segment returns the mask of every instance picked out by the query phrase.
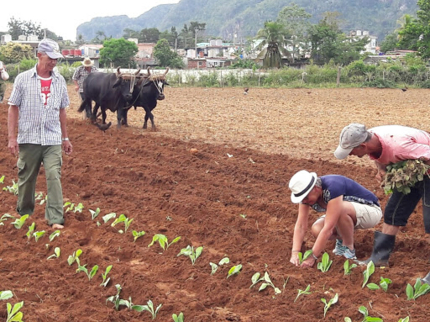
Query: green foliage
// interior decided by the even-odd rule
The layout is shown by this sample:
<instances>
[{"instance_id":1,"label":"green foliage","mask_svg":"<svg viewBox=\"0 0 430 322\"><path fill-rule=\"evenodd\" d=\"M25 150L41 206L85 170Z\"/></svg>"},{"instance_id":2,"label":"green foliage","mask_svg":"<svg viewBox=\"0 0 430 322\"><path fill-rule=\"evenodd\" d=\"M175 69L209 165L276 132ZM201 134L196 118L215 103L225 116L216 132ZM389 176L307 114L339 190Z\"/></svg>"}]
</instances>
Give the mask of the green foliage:
<instances>
[{"instance_id":1,"label":"green foliage","mask_svg":"<svg viewBox=\"0 0 430 322\"><path fill-rule=\"evenodd\" d=\"M177 256L183 255L189 257L192 263L193 266L194 264L197 259L201 254L203 250L203 246L197 247L194 251L194 247L189 245L185 248L181 249Z\"/></svg>"},{"instance_id":2,"label":"green foliage","mask_svg":"<svg viewBox=\"0 0 430 322\"><path fill-rule=\"evenodd\" d=\"M114 222L110 225L113 227L119 223L123 222L125 226L125 231L126 233L133 220L128 218L123 214L122 214L117 218L116 218Z\"/></svg>"},{"instance_id":3,"label":"green foliage","mask_svg":"<svg viewBox=\"0 0 430 322\"><path fill-rule=\"evenodd\" d=\"M409 300L413 299L414 300L423 295L430 292L430 285L428 284L422 284L421 279L419 278L418 277L415 284L413 288L410 284L407 285L406 290L407 299Z\"/></svg>"},{"instance_id":4,"label":"green foliage","mask_svg":"<svg viewBox=\"0 0 430 322\"><path fill-rule=\"evenodd\" d=\"M94 220L100 213L100 208L97 208L95 211L90 209L89 210L89 211L91 215L92 220Z\"/></svg>"},{"instance_id":5,"label":"green foliage","mask_svg":"<svg viewBox=\"0 0 430 322\"><path fill-rule=\"evenodd\" d=\"M154 234L152 241L148 246L149 247L151 247L157 240L160 246L163 250L167 250L169 246L173 244L178 242L181 238L180 236L176 237L171 243L168 243L168 240L166 236L162 234L156 234L155 236Z\"/></svg>"},{"instance_id":6,"label":"green foliage","mask_svg":"<svg viewBox=\"0 0 430 322\"><path fill-rule=\"evenodd\" d=\"M61 254L61 251L59 247L55 247L54 252L55 253L51 255L46 259L48 260L52 258L59 258Z\"/></svg>"},{"instance_id":7,"label":"green foliage","mask_svg":"<svg viewBox=\"0 0 430 322\"><path fill-rule=\"evenodd\" d=\"M312 250L307 250L304 254L304 255L300 252L298 252L299 264L302 264L303 262L304 261L312 255Z\"/></svg>"},{"instance_id":8,"label":"green foliage","mask_svg":"<svg viewBox=\"0 0 430 322\"><path fill-rule=\"evenodd\" d=\"M80 249L76 250L78 251L73 252L73 254L69 256L67 261L70 267L76 260L78 266L80 266L80 262L79 258L82 253L82 250Z\"/></svg>"},{"instance_id":9,"label":"green foliage","mask_svg":"<svg viewBox=\"0 0 430 322\"><path fill-rule=\"evenodd\" d=\"M134 242L136 242L136 240L140 237L145 235L145 231L143 231L137 232L135 229L134 231L133 229L132 234L134 238Z\"/></svg>"},{"instance_id":10,"label":"green foliage","mask_svg":"<svg viewBox=\"0 0 430 322\"><path fill-rule=\"evenodd\" d=\"M123 38L119 39L110 39L103 42L103 48L100 49L100 64L104 66L109 66L111 62L114 67L131 68L135 68L135 63L133 59L132 59L138 51L137 45L134 42L128 41Z\"/></svg>"},{"instance_id":11,"label":"green foliage","mask_svg":"<svg viewBox=\"0 0 430 322\"><path fill-rule=\"evenodd\" d=\"M265 290L267 286L271 286L274 290L276 295L281 293L281 291L279 288L275 287L272 281L271 280L268 272L265 272L263 277L260 278L260 273L258 272L251 277L252 285L249 287L251 288L260 282L264 282L260 285L259 291Z\"/></svg>"},{"instance_id":12,"label":"green foliage","mask_svg":"<svg viewBox=\"0 0 430 322\"><path fill-rule=\"evenodd\" d=\"M384 80L384 79L379 78L374 80L368 81L366 81L361 84L361 87L367 87L384 88L396 88L396 85L392 82L388 80Z\"/></svg>"},{"instance_id":13,"label":"green foliage","mask_svg":"<svg viewBox=\"0 0 430 322\"><path fill-rule=\"evenodd\" d=\"M363 279L362 289L366 285L370 277L374 272L375 270L375 266L373 262L374 261L369 261L365 270L364 272L363 270L364 281Z\"/></svg>"},{"instance_id":14,"label":"green foliage","mask_svg":"<svg viewBox=\"0 0 430 322\"><path fill-rule=\"evenodd\" d=\"M416 183L424 180L424 176L428 175L427 173L430 168L430 166L426 164L421 160L404 160L387 166L386 173L383 180L382 185L386 194L392 193L395 190L404 194L409 194L412 187L414 187Z\"/></svg>"},{"instance_id":15,"label":"green foliage","mask_svg":"<svg viewBox=\"0 0 430 322\"><path fill-rule=\"evenodd\" d=\"M237 59L228 67L232 69L238 68L251 69L257 69L258 67L258 66L253 60L247 59Z\"/></svg>"},{"instance_id":16,"label":"green foliage","mask_svg":"<svg viewBox=\"0 0 430 322\"><path fill-rule=\"evenodd\" d=\"M101 282L100 286L106 287L110 280L110 276L109 279L107 276L111 270L113 266L111 265L110 265L106 268L105 273L100 274L102 275L102 284Z\"/></svg>"},{"instance_id":17,"label":"green foliage","mask_svg":"<svg viewBox=\"0 0 430 322\"><path fill-rule=\"evenodd\" d=\"M282 68L282 61L281 56L292 56L285 48L287 45L288 32L285 27L282 23L270 21L266 21L264 24L264 28L258 31L256 38L259 39L263 39L256 48L262 51L258 54L258 58L263 59L263 68Z\"/></svg>"},{"instance_id":18,"label":"green foliage","mask_svg":"<svg viewBox=\"0 0 430 322\"><path fill-rule=\"evenodd\" d=\"M22 322L23 314L23 313L19 311L23 306L24 305L24 301L16 303L12 308L12 305L9 303L7 303L7 318L6 322Z\"/></svg>"},{"instance_id":19,"label":"green foliage","mask_svg":"<svg viewBox=\"0 0 430 322\"><path fill-rule=\"evenodd\" d=\"M310 289L310 283L305 290L298 289L298 294L295 299L294 302L296 302L298 298L302 295L304 295L311 294Z\"/></svg>"},{"instance_id":20,"label":"green foliage","mask_svg":"<svg viewBox=\"0 0 430 322\"><path fill-rule=\"evenodd\" d=\"M201 75L199 79L199 86L208 87L219 87L220 84L218 80L218 76L216 72L212 72L210 73Z\"/></svg>"},{"instance_id":21,"label":"green foliage","mask_svg":"<svg viewBox=\"0 0 430 322\"><path fill-rule=\"evenodd\" d=\"M93 267L90 272L86 267L87 264L81 266L78 261L78 267L76 271L77 273L80 272L84 272L87 276L89 281L94 277L98 270L98 265L93 266Z\"/></svg>"},{"instance_id":22,"label":"green foliage","mask_svg":"<svg viewBox=\"0 0 430 322\"><path fill-rule=\"evenodd\" d=\"M13 180L12 181L12 185L10 186L3 187L3 191L7 191L15 195L18 195L18 183Z\"/></svg>"},{"instance_id":23,"label":"green foliage","mask_svg":"<svg viewBox=\"0 0 430 322\"><path fill-rule=\"evenodd\" d=\"M116 217L116 213L109 213L104 216L102 218L104 222L105 223L106 223L111 219L115 218Z\"/></svg>"},{"instance_id":24,"label":"green foliage","mask_svg":"<svg viewBox=\"0 0 430 322\"><path fill-rule=\"evenodd\" d=\"M162 306L162 304L159 304L156 309L154 309L153 302L150 300L148 300L147 305L145 305L139 306L139 309L134 309L139 312L145 311L149 311L147 312L151 313L152 319L153 321L156 317L158 312Z\"/></svg>"},{"instance_id":25,"label":"green foliage","mask_svg":"<svg viewBox=\"0 0 430 322\"><path fill-rule=\"evenodd\" d=\"M161 67L162 66L174 68L182 68L185 66L184 65L181 58L176 52L172 51L168 42L166 39L160 39L154 48L153 54L154 56L158 61Z\"/></svg>"},{"instance_id":26,"label":"green foliage","mask_svg":"<svg viewBox=\"0 0 430 322\"><path fill-rule=\"evenodd\" d=\"M180 312L179 315L173 314L172 317L173 321L176 322L184 322L184 316L182 312Z\"/></svg>"},{"instance_id":27,"label":"green foliage","mask_svg":"<svg viewBox=\"0 0 430 322\"><path fill-rule=\"evenodd\" d=\"M324 304L324 319L328 310L333 304L337 303L338 299L338 293L336 293L334 297L329 300L329 302L327 302L325 298L321 298L321 300Z\"/></svg>"},{"instance_id":28,"label":"green foliage","mask_svg":"<svg viewBox=\"0 0 430 322\"><path fill-rule=\"evenodd\" d=\"M388 285L392 283L391 279L387 278L384 278L382 276L379 285L379 287L377 284L373 283L369 283L366 285L369 289L373 290L377 290L377 289L381 288L385 291L383 292L387 292L388 288Z\"/></svg>"},{"instance_id":29,"label":"green foliage","mask_svg":"<svg viewBox=\"0 0 430 322\"><path fill-rule=\"evenodd\" d=\"M56 237L58 237L61 233L61 231L59 230L58 230L54 231L54 232L50 234L49 239L51 243Z\"/></svg>"},{"instance_id":30,"label":"green foliage","mask_svg":"<svg viewBox=\"0 0 430 322\"><path fill-rule=\"evenodd\" d=\"M331 261L327 252L325 252L322 257L322 261L317 264L317 268L323 272L327 272L331 266L332 262L333 263L332 259Z\"/></svg>"},{"instance_id":31,"label":"green foliage","mask_svg":"<svg viewBox=\"0 0 430 322\"><path fill-rule=\"evenodd\" d=\"M26 234L26 235L28 239L29 241L30 239L33 235L33 233L35 229L35 224L34 222L29 226L28 231Z\"/></svg>"},{"instance_id":32,"label":"green foliage","mask_svg":"<svg viewBox=\"0 0 430 322\"><path fill-rule=\"evenodd\" d=\"M241 264L237 264L239 265L236 265L230 268L229 273L228 271L227 279L232 276L240 273L241 269L242 269L242 265Z\"/></svg>"},{"instance_id":33,"label":"green foliage","mask_svg":"<svg viewBox=\"0 0 430 322\"><path fill-rule=\"evenodd\" d=\"M5 300L9 299L13 297L13 295L12 291L8 290L4 291L0 291L0 300Z\"/></svg>"},{"instance_id":34,"label":"green foliage","mask_svg":"<svg viewBox=\"0 0 430 322\"><path fill-rule=\"evenodd\" d=\"M19 218L15 219L15 221L11 223L16 229L21 229L23 225L24 225L26 220L29 216L28 214L26 215L24 215Z\"/></svg>"},{"instance_id":35,"label":"green foliage","mask_svg":"<svg viewBox=\"0 0 430 322\"><path fill-rule=\"evenodd\" d=\"M371 317L368 315L368 311L366 307L362 306L360 306L358 310L360 313L364 315L364 317L363 322L382 322L384 321L380 318L375 317Z\"/></svg>"},{"instance_id":36,"label":"green foliage","mask_svg":"<svg viewBox=\"0 0 430 322\"><path fill-rule=\"evenodd\" d=\"M356 267L357 267L357 265L353 263L354 264L350 264L349 260L347 259L344 263L344 275L348 275L351 274L351 270Z\"/></svg>"},{"instance_id":37,"label":"green foliage","mask_svg":"<svg viewBox=\"0 0 430 322\"><path fill-rule=\"evenodd\" d=\"M18 63L22 60L24 59L28 59L28 60L34 57L33 50L31 46L26 44L22 44L14 42L9 42L5 45L0 47L0 51L3 58L5 64Z\"/></svg>"},{"instance_id":38,"label":"green foliage","mask_svg":"<svg viewBox=\"0 0 430 322\"><path fill-rule=\"evenodd\" d=\"M65 63L61 63L57 64L57 68L59 72L64 78L66 81L67 82L71 82L72 80L73 75L75 71L75 68L72 68L68 62L63 62Z\"/></svg>"},{"instance_id":39,"label":"green foliage","mask_svg":"<svg viewBox=\"0 0 430 322\"><path fill-rule=\"evenodd\" d=\"M224 257L226 258L221 259L218 264L219 265L216 264L211 262L209 263L211 267L211 275L212 275L217 271L218 267L219 266L217 265L221 266L225 264L228 264L230 261L228 257Z\"/></svg>"},{"instance_id":40,"label":"green foliage","mask_svg":"<svg viewBox=\"0 0 430 322\"><path fill-rule=\"evenodd\" d=\"M33 235L35 239L36 243L42 236L44 236L46 232L44 231L37 231L33 233Z\"/></svg>"}]
</instances>

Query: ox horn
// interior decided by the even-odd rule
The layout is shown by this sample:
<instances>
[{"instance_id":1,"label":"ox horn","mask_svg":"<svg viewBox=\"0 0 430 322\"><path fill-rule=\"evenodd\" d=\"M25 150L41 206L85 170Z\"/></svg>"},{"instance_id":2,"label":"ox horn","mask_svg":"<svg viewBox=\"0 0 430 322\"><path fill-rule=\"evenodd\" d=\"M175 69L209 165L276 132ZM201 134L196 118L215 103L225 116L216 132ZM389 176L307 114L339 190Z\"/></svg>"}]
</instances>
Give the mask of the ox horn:
<instances>
[{"instance_id":1,"label":"ox horn","mask_svg":"<svg viewBox=\"0 0 430 322\"><path fill-rule=\"evenodd\" d=\"M151 75L150 71L150 67L147 67L147 71L148 75L146 76L150 76Z\"/></svg>"},{"instance_id":2,"label":"ox horn","mask_svg":"<svg viewBox=\"0 0 430 322\"><path fill-rule=\"evenodd\" d=\"M121 76L120 67L120 65L117 69L117 74L116 72L117 77Z\"/></svg>"},{"instance_id":3,"label":"ox horn","mask_svg":"<svg viewBox=\"0 0 430 322\"><path fill-rule=\"evenodd\" d=\"M165 72L163 76L164 76L168 73L169 69L169 67L167 67Z\"/></svg>"},{"instance_id":4,"label":"ox horn","mask_svg":"<svg viewBox=\"0 0 430 322\"><path fill-rule=\"evenodd\" d=\"M137 71L137 73L136 71L134 75L137 76L140 72L141 69L139 68Z\"/></svg>"}]
</instances>

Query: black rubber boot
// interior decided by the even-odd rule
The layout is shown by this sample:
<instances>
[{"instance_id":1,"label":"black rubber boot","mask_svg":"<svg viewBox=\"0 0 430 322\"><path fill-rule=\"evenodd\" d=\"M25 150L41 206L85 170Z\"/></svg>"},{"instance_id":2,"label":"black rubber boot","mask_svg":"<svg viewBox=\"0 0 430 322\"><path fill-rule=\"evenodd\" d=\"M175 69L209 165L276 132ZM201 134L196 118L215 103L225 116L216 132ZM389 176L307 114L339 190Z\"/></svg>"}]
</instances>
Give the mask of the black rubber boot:
<instances>
[{"instance_id":1,"label":"black rubber boot","mask_svg":"<svg viewBox=\"0 0 430 322\"><path fill-rule=\"evenodd\" d=\"M394 248L395 240L395 235L388 235L378 231L375 231L374 236L374 244L372 253L371 257L364 261L357 261L361 265L367 265L371 260L375 266L388 266L389 264L388 262L390 255Z\"/></svg>"},{"instance_id":2,"label":"black rubber boot","mask_svg":"<svg viewBox=\"0 0 430 322\"><path fill-rule=\"evenodd\" d=\"M424 284L429 284L430 286L430 271L422 280L421 278L421 282Z\"/></svg>"}]
</instances>

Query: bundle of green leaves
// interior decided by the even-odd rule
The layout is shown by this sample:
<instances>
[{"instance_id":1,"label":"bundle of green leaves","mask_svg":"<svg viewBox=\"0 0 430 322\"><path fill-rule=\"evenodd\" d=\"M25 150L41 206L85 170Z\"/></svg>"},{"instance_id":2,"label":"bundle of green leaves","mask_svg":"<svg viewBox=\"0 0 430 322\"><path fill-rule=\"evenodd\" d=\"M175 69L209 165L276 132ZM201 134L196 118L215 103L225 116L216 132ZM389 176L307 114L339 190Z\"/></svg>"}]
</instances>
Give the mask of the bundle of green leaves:
<instances>
[{"instance_id":1,"label":"bundle of green leaves","mask_svg":"<svg viewBox=\"0 0 430 322\"><path fill-rule=\"evenodd\" d=\"M411 192L411 188L415 186L416 183L424 180L424 175L429 175L428 172L430 168L430 165L428 165L422 160L405 160L387 166L387 171L383 180L382 185L386 194L389 194L396 190L404 194L408 194Z\"/></svg>"}]
</instances>

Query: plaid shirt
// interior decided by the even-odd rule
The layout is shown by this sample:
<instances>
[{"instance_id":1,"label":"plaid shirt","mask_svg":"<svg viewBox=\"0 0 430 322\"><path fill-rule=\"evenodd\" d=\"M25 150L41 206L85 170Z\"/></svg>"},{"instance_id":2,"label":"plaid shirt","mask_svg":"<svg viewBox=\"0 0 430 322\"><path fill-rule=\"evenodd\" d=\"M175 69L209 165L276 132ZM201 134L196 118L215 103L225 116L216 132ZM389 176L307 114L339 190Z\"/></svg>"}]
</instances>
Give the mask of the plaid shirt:
<instances>
[{"instance_id":1,"label":"plaid shirt","mask_svg":"<svg viewBox=\"0 0 430 322\"><path fill-rule=\"evenodd\" d=\"M72 80L74 80L78 82L79 90L79 92L83 92L83 83L86 78L89 74L93 72L97 72L98 70L96 67L92 66L90 72L85 69L85 66L82 65L76 69L73 75Z\"/></svg>"},{"instance_id":2,"label":"plaid shirt","mask_svg":"<svg viewBox=\"0 0 430 322\"><path fill-rule=\"evenodd\" d=\"M44 146L49 145L62 145L62 134L59 116L60 109L68 107L70 103L65 80L58 72L53 71L51 74L52 81L50 89L50 96L47 101L47 105L44 105L44 101L41 95L41 82L37 75L36 65L35 67L18 75L15 80L12 92L9 100L9 104L18 106L19 110L18 125L18 136L17 140L18 144L39 144Z\"/></svg>"}]
</instances>

